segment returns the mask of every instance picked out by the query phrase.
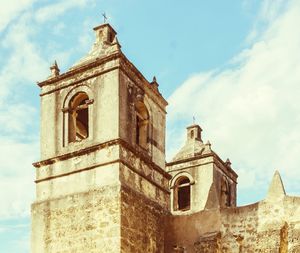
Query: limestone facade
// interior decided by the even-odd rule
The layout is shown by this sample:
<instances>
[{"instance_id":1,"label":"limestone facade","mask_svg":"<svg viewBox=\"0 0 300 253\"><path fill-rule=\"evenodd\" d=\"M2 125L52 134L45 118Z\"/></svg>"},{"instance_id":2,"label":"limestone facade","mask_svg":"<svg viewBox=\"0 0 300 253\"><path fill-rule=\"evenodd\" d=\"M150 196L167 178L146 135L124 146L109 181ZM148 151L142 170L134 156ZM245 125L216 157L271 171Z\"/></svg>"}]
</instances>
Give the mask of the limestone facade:
<instances>
[{"instance_id":1,"label":"limestone facade","mask_svg":"<svg viewBox=\"0 0 300 253\"><path fill-rule=\"evenodd\" d=\"M230 160L223 161L212 149L210 142L204 143L201 136L202 129L197 124L187 127L186 143L169 163L165 163L165 143L166 101L159 92L156 77L149 83L135 66L123 54L114 29L107 23L94 28L96 40L90 52L62 75L56 62L51 67L51 74L45 81L38 83L41 89L41 160L35 163L36 171L36 199L31 208L32 218L32 230L31 243L32 253L133 252L210 252L300 252L300 198L287 196L279 174L275 173L270 189L265 200L248 206L236 207L237 175L231 166Z\"/></svg>"}]
</instances>

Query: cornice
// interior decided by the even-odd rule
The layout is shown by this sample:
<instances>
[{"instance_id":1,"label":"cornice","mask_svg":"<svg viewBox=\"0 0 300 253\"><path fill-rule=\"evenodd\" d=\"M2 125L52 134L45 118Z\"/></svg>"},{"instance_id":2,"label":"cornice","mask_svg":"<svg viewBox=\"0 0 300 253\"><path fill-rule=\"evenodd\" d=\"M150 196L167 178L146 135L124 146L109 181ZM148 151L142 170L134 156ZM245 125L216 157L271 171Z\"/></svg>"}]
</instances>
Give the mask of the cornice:
<instances>
[{"instance_id":1,"label":"cornice","mask_svg":"<svg viewBox=\"0 0 300 253\"><path fill-rule=\"evenodd\" d=\"M36 180L35 181L36 184L47 181L62 177L67 176L85 171L91 170L96 168L105 166L117 163L121 163L132 171L140 176L158 188L168 194L170 194L170 193L169 189L163 187L150 178L149 178L134 168L132 166L122 159L117 159L109 162L96 164L92 166L84 167L86 168L79 169L65 173L62 173L57 175L51 176Z\"/></svg>"},{"instance_id":2,"label":"cornice","mask_svg":"<svg viewBox=\"0 0 300 253\"><path fill-rule=\"evenodd\" d=\"M120 52L118 52L102 58L96 58L96 60L91 62L67 71L67 72L64 73L50 79L40 82L36 83L41 87L53 84L65 79L74 75L96 67L114 59L119 58L122 53Z\"/></svg>"},{"instance_id":3,"label":"cornice","mask_svg":"<svg viewBox=\"0 0 300 253\"><path fill-rule=\"evenodd\" d=\"M169 166L173 166L175 165L189 162L204 158L211 157L213 157L215 161L212 163L216 163L217 162L224 166L228 171L224 171L224 170L222 167L220 168L225 174L229 172L230 173L236 178L232 179L236 182L236 179L238 176L234 170L230 167L226 165L226 163L214 152L212 152L208 154L197 155L193 157L188 158L176 161L167 163L166 164L167 168Z\"/></svg>"},{"instance_id":4,"label":"cornice","mask_svg":"<svg viewBox=\"0 0 300 253\"><path fill-rule=\"evenodd\" d=\"M127 58L121 51L112 54L108 56L101 58L97 58L93 61L77 67L66 72L60 75L44 81L37 83L41 88L48 85L53 85L73 76L89 70L95 68L108 62L119 58L122 62L118 65L98 72L72 82L66 85L51 89L52 90L41 93L40 96L44 96L73 85L103 74L116 69L121 69L131 79L143 90L148 90L147 94L155 100L158 99L161 104L161 108L165 111L164 107L168 105L167 101L163 97L147 80L142 74ZM137 77L140 81L135 81Z\"/></svg>"},{"instance_id":5,"label":"cornice","mask_svg":"<svg viewBox=\"0 0 300 253\"><path fill-rule=\"evenodd\" d=\"M33 163L34 168L41 168L39 167L50 165L55 163L61 161L80 156L91 153L102 148L115 145L120 145L129 150L133 153L139 158L143 161L148 164L155 170L161 174L167 179L171 179L171 175L164 170L153 162L151 159L151 157L147 155L142 152L138 151L128 143L122 139L115 139L110 141L102 143L101 143L88 147L72 152L71 152L40 161Z\"/></svg>"},{"instance_id":6,"label":"cornice","mask_svg":"<svg viewBox=\"0 0 300 253\"><path fill-rule=\"evenodd\" d=\"M121 58L123 61L120 65L120 69L125 73L126 73L128 77L134 81L142 90L148 90L147 94L155 94L155 95L160 101L164 107L168 105L168 103L163 97L159 91L152 85L148 82L148 81L143 75L135 66L134 64L129 61L127 57L123 54L122 53ZM135 79L136 76L139 80L139 82L138 83ZM122 65L126 65L126 69L124 66ZM141 83L145 85L143 85L139 84Z\"/></svg>"},{"instance_id":7,"label":"cornice","mask_svg":"<svg viewBox=\"0 0 300 253\"><path fill-rule=\"evenodd\" d=\"M187 158L178 160L171 162L166 163L166 166L171 166L179 164L188 162L204 158L211 157L215 154L211 153L210 153L208 154L196 155L192 157Z\"/></svg>"}]
</instances>

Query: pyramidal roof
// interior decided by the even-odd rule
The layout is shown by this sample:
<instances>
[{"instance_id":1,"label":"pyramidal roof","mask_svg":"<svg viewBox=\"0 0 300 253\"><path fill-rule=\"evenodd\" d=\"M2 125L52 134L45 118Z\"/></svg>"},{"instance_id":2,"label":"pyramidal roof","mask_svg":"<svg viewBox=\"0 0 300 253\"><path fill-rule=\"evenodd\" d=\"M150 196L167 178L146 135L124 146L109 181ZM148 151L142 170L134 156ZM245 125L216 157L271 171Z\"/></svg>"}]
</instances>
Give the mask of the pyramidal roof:
<instances>
[{"instance_id":1,"label":"pyramidal roof","mask_svg":"<svg viewBox=\"0 0 300 253\"><path fill-rule=\"evenodd\" d=\"M266 200L277 200L283 198L286 194L282 180L280 175L278 171L276 170L274 174L273 178L269 187L269 189L267 195Z\"/></svg>"}]
</instances>

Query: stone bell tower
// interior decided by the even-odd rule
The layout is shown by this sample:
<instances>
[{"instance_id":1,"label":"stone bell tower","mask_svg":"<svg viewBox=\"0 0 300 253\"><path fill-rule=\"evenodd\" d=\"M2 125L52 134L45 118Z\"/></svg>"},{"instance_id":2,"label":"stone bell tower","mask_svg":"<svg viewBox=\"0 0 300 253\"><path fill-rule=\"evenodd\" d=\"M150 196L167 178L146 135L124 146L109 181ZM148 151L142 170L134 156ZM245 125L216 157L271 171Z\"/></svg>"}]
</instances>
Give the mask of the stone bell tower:
<instances>
[{"instance_id":1,"label":"stone bell tower","mask_svg":"<svg viewBox=\"0 0 300 253\"><path fill-rule=\"evenodd\" d=\"M133 64L124 56L114 30L108 23L94 28L96 40L90 52L70 69L61 75L56 62L51 68L51 76L45 81L38 83L41 89L41 161L34 163L36 174L36 199L32 206L32 253L85 252L164 252L164 231L162 217L169 211L169 196L168 183L170 176L165 171L165 111L167 103L159 92L156 79L149 83Z\"/></svg>"},{"instance_id":2,"label":"stone bell tower","mask_svg":"<svg viewBox=\"0 0 300 253\"><path fill-rule=\"evenodd\" d=\"M194 124L187 127L187 132L186 141L184 145L175 156L171 162L167 163L167 171L172 175L172 179L170 183L171 189L171 210L174 215L182 215L195 213L204 210L219 208L236 207L236 193L237 175L231 166L229 159L225 162L212 150L210 142L203 143L201 134L202 130L199 125Z\"/></svg>"}]
</instances>

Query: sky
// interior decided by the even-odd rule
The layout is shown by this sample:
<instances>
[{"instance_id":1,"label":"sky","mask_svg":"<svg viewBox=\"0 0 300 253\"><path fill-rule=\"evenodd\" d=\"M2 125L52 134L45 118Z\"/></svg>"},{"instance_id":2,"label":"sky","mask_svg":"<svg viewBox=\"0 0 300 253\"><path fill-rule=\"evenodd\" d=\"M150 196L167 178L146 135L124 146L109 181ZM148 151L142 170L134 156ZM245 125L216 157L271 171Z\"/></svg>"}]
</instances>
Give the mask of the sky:
<instances>
[{"instance_id":1,"label":"sky","mask_svg":"<svg viewBox=\"0 0 300 253\"><path fill-rule=\"evenodd\" d=\"M230 158L232 166L239 175L238 183L238 204L242 205L255 202L264 198L275 169L280 171L288 195L300 195L300 49L300 0L258 0L204 1L154 0L150 1L132 0L60 0L0 0L0 143L0 200L0 253L29 253L30 229L30 205L34 200L34 169L31 164L39 159L39 89L35 82L45 80L50 74L49 66L56 60L62 72L67 71L74 63L88 52L95 40L92 28L104 22L101 13L106 12L109 22L118 33L118 39L125 54L145 76L150 81L155 74L161 92L169 102L167 120L167 160L171 159L185 142L185 127L193 123L193 116L203 130L203 141L211 141L213 150L224 160Z\"/></svg>"}]
</instances>

